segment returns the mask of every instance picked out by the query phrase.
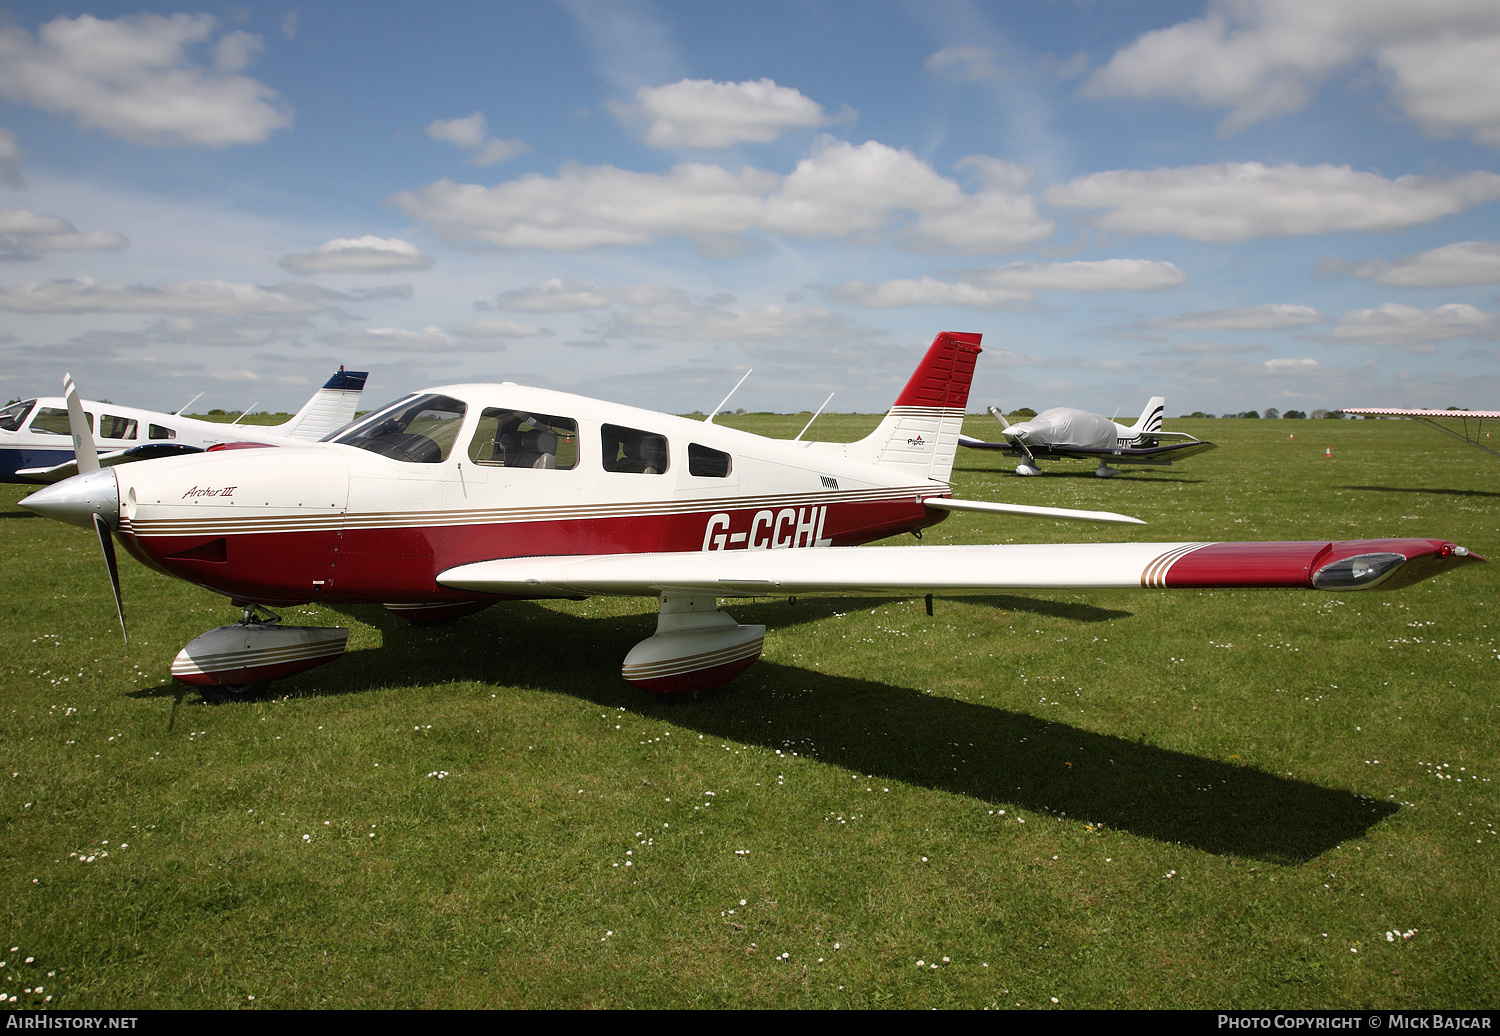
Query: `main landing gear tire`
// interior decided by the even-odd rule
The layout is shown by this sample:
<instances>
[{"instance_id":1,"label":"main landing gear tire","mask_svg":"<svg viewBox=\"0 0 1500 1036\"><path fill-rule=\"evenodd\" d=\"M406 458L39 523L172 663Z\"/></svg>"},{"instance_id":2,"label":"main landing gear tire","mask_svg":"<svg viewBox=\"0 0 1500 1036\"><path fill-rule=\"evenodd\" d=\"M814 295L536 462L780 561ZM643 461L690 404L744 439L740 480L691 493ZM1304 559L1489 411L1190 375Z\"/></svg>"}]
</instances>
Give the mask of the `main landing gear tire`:
<instances>
[{"instance_id":1,"label":"main landing gear tire","mask_svg":"<svg viewBox=\"0 0 1500 1036\"><path fill-rule=\"evenodd\" d=\"M205 689L204 699L217 703L233 700L244 700L260 696L267 692L273 681L265 680L252 683L242 684L223 684L210 689Z\"/></svg>"}]
</instances>

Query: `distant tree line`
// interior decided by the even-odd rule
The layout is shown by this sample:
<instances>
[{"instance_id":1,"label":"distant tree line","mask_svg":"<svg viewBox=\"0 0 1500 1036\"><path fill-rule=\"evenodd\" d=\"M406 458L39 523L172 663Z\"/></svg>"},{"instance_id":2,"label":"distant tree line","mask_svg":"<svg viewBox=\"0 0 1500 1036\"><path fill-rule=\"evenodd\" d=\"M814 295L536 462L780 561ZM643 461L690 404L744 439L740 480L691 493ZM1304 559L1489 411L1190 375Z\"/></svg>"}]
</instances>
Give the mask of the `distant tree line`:
<instances>
[{"instance_id":1,"label":"distant tree line","mask_svg":"<svg viewBox=\"0 0 1500 1036\"><path fill-rule=\"evenodd\" d=\"M1181 415L1185 419L1214 419L1218 417L1234 419L1340 419L1344 416L1338 410L1315 409L1309 413L1294 409L1283 412L1273 407L1260 412L1252 411L1236 412L1228 412L1221 415L1199 411Z\"/></svg>"}]
</instances>

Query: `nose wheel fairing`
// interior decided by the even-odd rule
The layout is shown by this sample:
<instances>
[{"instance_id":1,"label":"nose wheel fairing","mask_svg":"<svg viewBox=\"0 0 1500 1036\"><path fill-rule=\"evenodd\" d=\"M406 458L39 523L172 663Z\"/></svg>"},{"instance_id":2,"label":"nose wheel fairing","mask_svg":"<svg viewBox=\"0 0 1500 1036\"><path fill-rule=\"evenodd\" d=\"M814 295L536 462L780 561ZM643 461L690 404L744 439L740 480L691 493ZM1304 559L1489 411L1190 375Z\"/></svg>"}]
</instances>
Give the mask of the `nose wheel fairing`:
<instances>
[{"instance_id":1,"label":"nose wheel fairing","mask_svg":"<svg viewBox=\"0 0 1500 1036\"><path fill-rule=\"evenodd\" d=\"M344 653L349 633L347 628L283 626L273 620L244 622L211 630L197 637L180 651L172 663L171 672L174 679L198 688L241 687L282 679L337 659Z\"/></svg>"}]
</instances>

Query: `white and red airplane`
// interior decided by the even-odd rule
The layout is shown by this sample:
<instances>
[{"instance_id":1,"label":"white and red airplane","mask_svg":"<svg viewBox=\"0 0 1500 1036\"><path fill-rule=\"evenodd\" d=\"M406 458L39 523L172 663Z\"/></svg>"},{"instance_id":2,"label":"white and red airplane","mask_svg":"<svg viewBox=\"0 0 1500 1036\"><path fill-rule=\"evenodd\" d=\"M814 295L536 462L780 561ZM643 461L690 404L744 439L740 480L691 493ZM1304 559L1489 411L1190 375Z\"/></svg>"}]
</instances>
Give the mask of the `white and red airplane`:
<instances>
[{"instance_id":1,"label":"white and red airplane","mask_svg":"<svg viewBox=\"0 0 1500 1036\"><path fill-rule=\"evenodd\" d=\"M1480 434L1489 435L1483 432L1484 421L1500 421L1500 411L1491 410L1485 411L1383 408L1344 408L1341 413L1372 417L1395 417L1416 419L1442 433L1500 458L1500 452L1480 441ZM1442 421L1457 421L1462 423L1462 431L1445 425ZM1469 429L1472 420L1474 424L1472 436Z\"/></svg>"},{"instance_id":2,"label":"white and red airplane","mask_svg":"<svg viewBox=\"0 0 1500 1036\"><path fill-rule=\"evenodd\" d=\"M1215 449L1215 444L1200 440L1189 434L1162 430L1165 397L1155 396L1150 399L1134 426L1121 425L1109 418L1071 407L1053 407L1024 422L1010 423L996 406L987 409L1002 424L1003 441L988 442L961 434L960 445L971 448L1003 451L1020 458L1015 470L1021 476L1041 475L1038 460L1064 458L1097 461L1096 475L1105 479L1122 473L1110 463L1169 466L1175 461ZM1162 440L1180 440L1167 444Z\"/></svg>"},{"instance_id":3,"label":"white and red airplane","mask_svg":"<svg viewBox=\"0 0 1500 1036\"><path fill-rule=\"evenodd\" d=\"M719 599L849 592L975 592L1038 589L1264 587L1346 590L1402 586L1480 558L1458 545L1434 539L1260 543L1133 543L1072 545L856 546L903 532L916 533L958 511L1142 524L1123 515L954 499L949 482L980 335L938 334L893 407L870 436L849 444L774 440L712 424L512 383L445 386L401 399L311 447L237 450L93 470L35 493L21 503L40 514L97 530L120 605L112 535L144 564L223 594L244 610L243 621L199 636L177 656L172 676L199 687L241 690L330 661L343 653L348 630L281 626L264 608L308 602L376 602L418 620L464 614L503 600L622 595L659 598L657 633L632 648L621 666L625 680L658 694L690 692L723 684L760 657L766 627L740 624L719 609Z\"/></svg>"},{"instance_id":4,"label":"white and red airplane","mask_svg":"<svg viewBox=\"0 0 1500 1036\"><path fill-rule=\"evenodd\" d=\"M296 413L281 425L261 426L219 423L121 405L81 399L82 410L94 436L101 466L203 451L228 442L250 441L273 445L296 445L314 442L348 423L354 417L368 376L366 372L347 372L341 367ZM0 482L53 483L78 474L67 397L76 394L65 377L65 396L25 399L0 409Z\"/></svg>"}]
</instances>

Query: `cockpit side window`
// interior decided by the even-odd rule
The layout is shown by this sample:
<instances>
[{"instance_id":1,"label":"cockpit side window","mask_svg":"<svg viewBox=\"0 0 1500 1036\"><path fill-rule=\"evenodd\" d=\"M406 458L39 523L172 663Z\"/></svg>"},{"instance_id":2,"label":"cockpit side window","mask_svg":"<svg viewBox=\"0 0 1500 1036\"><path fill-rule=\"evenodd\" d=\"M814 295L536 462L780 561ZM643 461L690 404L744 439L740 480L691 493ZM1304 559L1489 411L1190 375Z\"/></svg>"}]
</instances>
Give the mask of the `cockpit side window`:
<instances>
[{"instance_id":1,"label":"cockpit side window","mask_svg":"<svg viewBox=\"0 0 1500 1036\"><path fill-rule=\"evenodd\" d=\"M35 398L11 404L0 411L0 430L14 432L18 430L36 402Z\"/></svg>"},{"instance_id":2,"label":"cockpit side window","mask_svg":"<svg viewBox=\"0 0 1500 1036\"><path fill-rule=\"evenodd\" d=\"M137 436L137 420L106 414L101 414L98 423L98 435L102 438L122 440L134 440Z\"/></svg>"},{"instance_id":3,"label":"cockpit side window","mask_svg":"<svg viewBox=\"0 0 1500 1036\"><path fill-rule=\"evenodd\" d=\"M71 436L68 410L59 408L40 408L32 420L29 431L38 433ZM86 421L92 432L94 424L94 414L85 411Z\"/></svg>"},{"instance_id":4,"label":"cockpit side window","mask_svg":"<svg viewBox=\"0 0 1500 1036\"><path fill-rule=\"evenodd\" d=\"M500 408L486 408L482 413L468 451L469 459L480 466L545 469L572 469L578 465L577 422L568 418Z\"/></svg>"},{"instance_id":5,"label":"cockpit side window","mask_svg":"<svg viewBox=\"0 0 1500 1036\"><path fill-rule=\"evenodd\" d=\"M402 400L374 414L348 429L342 429L329 439L335 442L355 446L395 460L410 463L439 463L447 459L452 451L466 411L465 404L453 398L435 394L424 394Z\"/></svg>"},{"instance_id":6,"label":"cockpit side window","mask_svg":"<svg viewBox=\"0 0 1500 1036\"><path fill-rule=\"evenodd\" d=\"M174 429L151 423L148 430L149 438L153 440L170 440L175 439L177 434Z\"/></svg>"},{"instance_id":7,"label":"cockpit side window","mask_svg":"<svg viewBox=\"0 0 1500 1036\"><path fill-rule=\"evenodd\" d=\"M690 443L688 448L689 472L691 476L727 478L732 470L732 460L729 454L695 443Z\"/></svg>"},{"instance_id":8,"label":"cockpit side window","mask_svg":"<svg viewBox=\"0 0 1500 1036\"><path fill-rule=\"evenodd\" d=\"M632 473L663 474L668 470L669 464L668 442L665 436L637 429L606 424L601 427L603 468L607 471Z\"/></svg>"}]
</instances>

